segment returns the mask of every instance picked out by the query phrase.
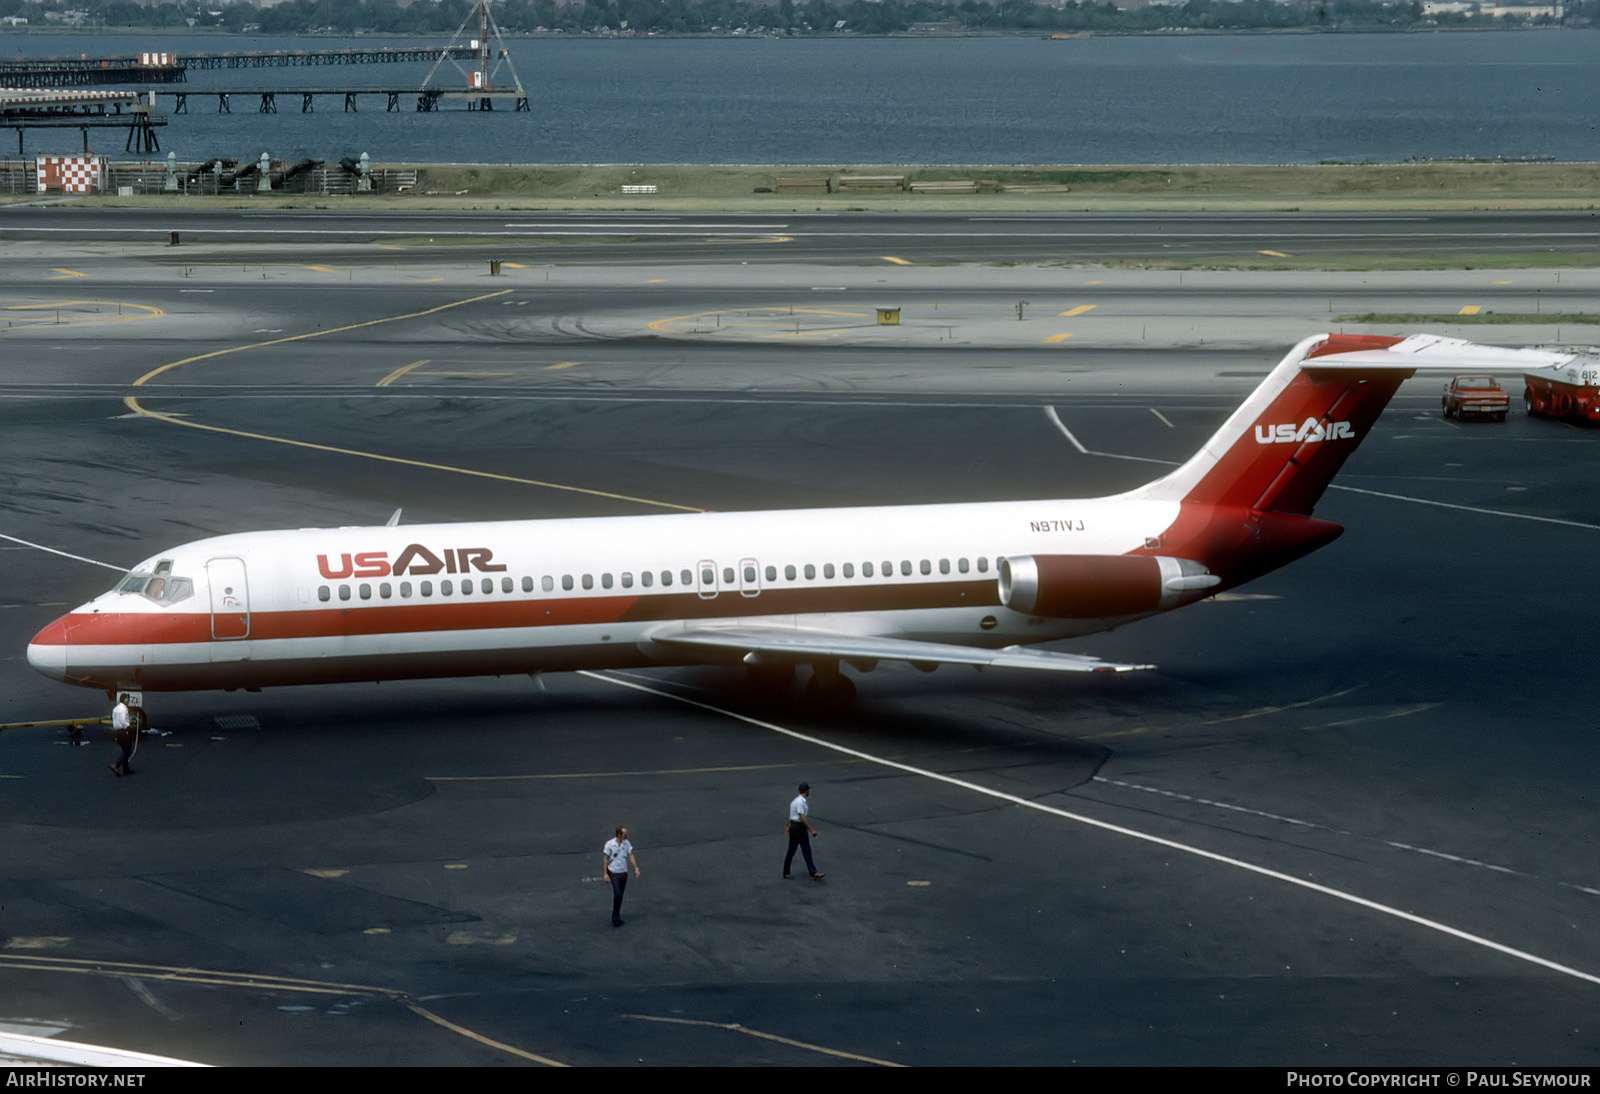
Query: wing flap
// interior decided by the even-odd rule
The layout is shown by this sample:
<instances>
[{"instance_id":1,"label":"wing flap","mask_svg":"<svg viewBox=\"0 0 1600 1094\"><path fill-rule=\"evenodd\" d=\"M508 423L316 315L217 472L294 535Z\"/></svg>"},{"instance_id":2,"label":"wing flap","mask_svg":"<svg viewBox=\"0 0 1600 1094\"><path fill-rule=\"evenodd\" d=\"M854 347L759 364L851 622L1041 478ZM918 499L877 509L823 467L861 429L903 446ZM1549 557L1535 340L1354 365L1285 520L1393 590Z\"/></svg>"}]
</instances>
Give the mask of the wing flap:
<instances>
[{"instance_id":1,"label":"wing flap","mask_svg":"<svg viewBox=\"0 0 1600 1094\"><path fill-rule=\"evenodd\" d=\"M889 660L919 665L956 664L1063 672L1122 672L1153 669L1154 665L1108 662L1091 656L1015 646L987 649L886 637L745 624L736 626L690 627L651 635L651 642L677 650L691 650L724 657L731 655L748 664L768 663L774 660L798 662L818 658L838 659L850 663Z\"/></svg>"}]
</instances>

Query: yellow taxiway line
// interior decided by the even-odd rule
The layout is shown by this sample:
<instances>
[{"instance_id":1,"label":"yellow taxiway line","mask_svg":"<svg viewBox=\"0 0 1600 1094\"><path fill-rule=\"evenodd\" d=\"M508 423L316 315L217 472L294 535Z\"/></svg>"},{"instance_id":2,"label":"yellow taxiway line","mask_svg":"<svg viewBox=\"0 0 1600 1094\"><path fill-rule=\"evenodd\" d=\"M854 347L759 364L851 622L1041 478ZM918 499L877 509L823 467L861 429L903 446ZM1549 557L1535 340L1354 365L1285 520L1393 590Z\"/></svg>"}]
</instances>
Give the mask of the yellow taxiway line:
<instances>
[{"instance_id":1,"label":"yellow taxiway line","mask_svg":"<svg viewBox=\"0 0 1600 1094\"><path fill-rule=\"evenodd\" d=\"M703 507L684 505L588 488L435 463L200 423L143 407L136 396L129 395L123 401L133 413L171 424L210 432L388 463L599 497L642 505L688 512L704 512ZM153 379L181 366L275 345L280 345L430 315L505 295L513 291L508 289L448 303L424 310L222 349L177 360L155 368L133 382L134 387L146 386Z\"/></svg>"}]
</instances>

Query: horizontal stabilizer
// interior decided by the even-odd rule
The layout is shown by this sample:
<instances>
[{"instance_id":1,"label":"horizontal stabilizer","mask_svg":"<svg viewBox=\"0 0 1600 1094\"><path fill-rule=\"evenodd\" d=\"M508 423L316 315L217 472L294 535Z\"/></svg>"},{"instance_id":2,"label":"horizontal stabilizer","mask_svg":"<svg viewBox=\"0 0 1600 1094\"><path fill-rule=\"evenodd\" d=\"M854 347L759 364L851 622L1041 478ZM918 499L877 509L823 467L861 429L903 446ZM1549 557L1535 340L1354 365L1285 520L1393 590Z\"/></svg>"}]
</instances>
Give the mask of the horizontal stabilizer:
<instances>
[{"instance_id":1,"label":"horizontal stabilizer","mask_svg":"<svg viewBox=\"0 0 1600 1094\"><path fill-rule=\"evenodd\" d=\"M1539 369L1565 363L1585 355L1577 352L1490 346L1438 335L1417 335L1402 340L1385 349L1363 349L1316 356L1303 362L1302 368L1311 373L1344 370L1353 368L1416 371L1456 371L1513 372L1525 369Z\"/></svg>"}]
</instances>

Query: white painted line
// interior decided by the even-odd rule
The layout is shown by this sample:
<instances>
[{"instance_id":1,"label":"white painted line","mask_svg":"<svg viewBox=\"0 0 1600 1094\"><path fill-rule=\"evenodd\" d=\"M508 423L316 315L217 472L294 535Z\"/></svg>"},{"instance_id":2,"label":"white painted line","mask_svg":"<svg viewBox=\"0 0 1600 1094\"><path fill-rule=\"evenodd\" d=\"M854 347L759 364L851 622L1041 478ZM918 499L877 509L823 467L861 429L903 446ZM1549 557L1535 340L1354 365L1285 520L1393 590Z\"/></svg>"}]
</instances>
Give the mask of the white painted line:
<instances>
[{"instance_id":1,"label":"white painted line","mask_svg":"<svg viewBox=\"0 0 1600 1094\"><path fill-rule=\"evenodd\" d=\"M1487 515L1600 531L1600 525L1577 521L1504 511L1472 506L1437 501L1335 484L1331 488L1349 492L1424 505Z\"/></svg>"},{"instance_id":2,"label":"white painted line","mask_svg":"<svg viewBox=\"0 0 1600 1094\"><path fill-rule=\"evenodd\" d=\"M1150 412L1169 428L1175 428L1174 424L1164 415L1160 411L1155 408L1151 407Z\"/></svg>"},{"instance_id":3,"label":"white painted line","mask_svg":"<svg viewBox=\"0 0 1600 1094\"><path fill-rule=\"evenodd\" d=\"M1600 895L1600 891L1593 887L1548 878L1481 860L1390 840L1383 840L1313 822L1245 807L1097 775L1092 778L1094 782L1250 816L1347 838L1378 843L1391 848L1505 875L1546 883L1591 895Z\"/></svg>"},{"instance_id":4,"label":"white painted line","mask_svg":"<svg viewBox=\"0 0 1600 1094\"><path fill-rule=\"evenodd\" d=\"M1083 446L1061 420L1053 406L1046 406L1044 409L1047 417L1052 423L1069 441L1081 454L1090 454L1088 449Z\"/></svg>"},{"instance_id":5,"label":"white painted line","mask_svg":"<svg viewBox=\"0 0 1600 1094\"><path fill-rule=\"evenodd\" d=\"M14 543L60 556L113 570L121 573L126 572L127 567L113 565L73 554L1 533L0 538Z\"/></svg>"},{"instance_id":6,"label":"white painted line","mask_svg":"<svg viewBox=\"0 0 1600 1094\"><path fill-rule=\"evenodd\" d=\"M902 771L1005 802L1273 880L1372 911L1565 976L1600 986L1599 976L1367 898L1204 849L1065 810L950 776L840 745L740 713L654 687L583 670L580 674L596 681L643 692L720 715L812 745L895 770Z\"/></svg>"},{"instance_id":7,"label":"white painted line","mask_svg":"<svg viewBox=\"0 0 1600 1094\"><path fill-rule=\"evenodd\" d=\"M1047 417L1055 426L1077 449L1081 453L1086 455L1148 463L1154 463L1169 466L1179 466L1173 461L1163 460L1145 457L1089 450L1072 434L1062 422L1053 406L1043 407Z\"/></svg>"}]
</instances>

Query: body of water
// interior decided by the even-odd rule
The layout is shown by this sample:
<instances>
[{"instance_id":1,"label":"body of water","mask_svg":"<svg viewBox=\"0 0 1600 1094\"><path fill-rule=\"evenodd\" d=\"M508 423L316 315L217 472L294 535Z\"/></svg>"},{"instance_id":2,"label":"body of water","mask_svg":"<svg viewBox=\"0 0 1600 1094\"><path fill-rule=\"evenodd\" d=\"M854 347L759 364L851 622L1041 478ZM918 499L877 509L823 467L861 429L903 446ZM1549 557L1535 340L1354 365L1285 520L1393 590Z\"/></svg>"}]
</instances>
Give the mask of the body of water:
<instances>
[{"instance_id":1,"label":"body of water","mask_svg":"<svg viewBox=\"0 0 1600 1094\"><path fill-rule=\"evenodd\" d=\"M463 111L457 103L438 113L385 113L383 98L363 97L358 114L343 113L341 98L320 98L313 114L301 114L299 98L280 98L276 115L259 115L255 99L234 98L231 114L218 114L215 96L195 95L161 134L162 148L188 160L220 156L336 159L366 151L378 162L929 164L1303 163L1421 158L1600 158L1600 30L1391 34L1165 35L1052 41L1039 38L747 39L512 39L507 45L534 107L530 113ZM177 53L401 45L405 40L151 35L0 34L0 55L126 55L153 48ZM416 86L429 66L385 65L191 72L187 91L209 87ZM78 132L30 131L28 154L77 151ZM123 135L106 130L90 137L95 150L121 154Z\"/></svg>"}]
</instances>

